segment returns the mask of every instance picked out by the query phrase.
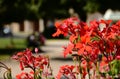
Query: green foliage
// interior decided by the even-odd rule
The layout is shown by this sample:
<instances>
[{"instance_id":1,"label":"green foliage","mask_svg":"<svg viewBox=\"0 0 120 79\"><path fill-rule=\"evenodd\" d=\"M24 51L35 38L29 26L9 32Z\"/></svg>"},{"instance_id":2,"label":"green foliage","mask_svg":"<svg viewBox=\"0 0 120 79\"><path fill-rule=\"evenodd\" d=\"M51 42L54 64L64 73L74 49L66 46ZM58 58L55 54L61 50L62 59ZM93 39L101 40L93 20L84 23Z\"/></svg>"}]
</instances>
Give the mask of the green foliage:
<instances>
[{"instance_id":1,"label":"green foliage","mask_svg":"<svg viewBox=\"0 0 120 79\"><path fill-rule=\"evenodd\" d=\"M86 12L91 13L98 11L99 7L100 7L99 4L100 3L98 3L94 0L88 0L86 3L86 4L83 8Z\"/></svg>"},{"instance_id":2,"label":"green foliage","mask_svg":"<svg viewBox=\"0 0 120 79\"><path fill-rule=\"evenodd\" d=\"M110 63L111 69L111 71L109 71L109 74L115 77L117 74L120 74L120 60L114 60Z\"/></svg>"},{"instance_id":3,"label":"green foliage","mask_svg":"<svg viewBox=\"0 0 120 79\"><path fill-rule=\"evenodd\" d=\"M94 37L90 39L93 41L97 41L101 40L97 37Z\"/></svg>"},{"instance_id":4,"label":"green foliage","mask_svg":"<svg viewBox=\"0 0 120 79\"><path fill-rule=\"evenodd\" d=\"M9 58L11 56L7 55L0 55L0 60L5 60Z\"/></svg>"},{"instance_id":5,"label":"green foliage","mask_svg":"<svg viewBox=\"0 0 120 79\"><path fill-rule=\"evenodd\" d=\"M61 5L62 4L66 4L67 0L60 0Z\"/></svg>"},{"instance_id":6,"label":"green foliage","mask_svg":"<svg viewBox=\"0 0 120 79\"><path fill-rule=\"evenodd\" d=\"M42 17L43 18L48 18L52 17L57 18L59 17L64 18L69 17L69 15L68 11L70 7L74 9L76 11L74 12L79 14L81 19L83 20L82 18L86 19L85 15L86 17L87 12L92 13L96 11L98 11L105 12L108 8L115 9L120 9L120 8L119 4L120 0L11 0L13 1L9 0L0 0L0 18L1 16L0 21L2 23L7 22L9 23L15 21L20 22L18 21L23 21L24 19L35 20ZM114 3L116 5L112 6L114 5L110 5Z\"/></svg>"},{"instance_id":7,"label":"green foliage","mask_svg":"<svg viewBox=\"0 0 120 79\"><path fill-rule=\"evenodd\" d=\"M13 40L13 44L11 44L11 42L9 38L0 38L0 60L4 60L9 58L13 53L16 53L16 51L20 51L25 49L27 47L26 42L24 38L20 39L22 38L14 38Z\"/></svg>"},{"instance_id":8,"label":"green foliage","mask_svg":"<svg viewBox=\"0 0 120 79\"><path fill-rule=\"evenodd\" d=\"M24 38L20 39L22 38L15 38L13 39L14 47L15 48L25 48L26 47L26 43ZM9 48L10 45L11 47L11 39L9 38L0 38L0 43L1 41L0 48L0 49Z\"/></svg>"}]
</instances>

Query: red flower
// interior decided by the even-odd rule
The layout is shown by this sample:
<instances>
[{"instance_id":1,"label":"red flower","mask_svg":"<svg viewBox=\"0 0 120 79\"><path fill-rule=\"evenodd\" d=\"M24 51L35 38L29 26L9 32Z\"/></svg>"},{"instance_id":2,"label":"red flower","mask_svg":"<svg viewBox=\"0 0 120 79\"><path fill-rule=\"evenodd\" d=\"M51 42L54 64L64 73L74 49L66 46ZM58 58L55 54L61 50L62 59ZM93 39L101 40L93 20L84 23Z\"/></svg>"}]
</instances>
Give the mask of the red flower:
<instances>
[{"instance_id":1,"label":"red flower","mask_svg":"<svg viewBox=\"0 0 120 79\"><path fill-rule=\"evenodd\" d=\"M109 71L109 69L108 62L106 57L103 57L101 62L100 63L100 69L99 67L100 72L103 72L101 73Z\"/></svg>"},{"instance_id":2,"label":"red flower","mask_svg":"<svg viewBox=\"0 0 120 79\"><path fill-rule=\"evenodd\" d=\"M66 55L71 54L72 54L72 51L74 47L74 44L70 42L68 46L63 48L65 49L64 53L64 57L66 57Z\"/></svg>"},{"instance_id":3,"label":"red flower","mask_svg":"<svg viewBox=\"0 0 120 79\"><path fill-rule=\"evenodd\" d=\"M57 32L52 35L55 36L59 36L60 34L64 34L62 35L67 36L69 34L73 34L71 33L76 34L76 31L80 29L78 28L82 27L79 25L80 21L78 18L68 18L68 19L58 22L55 23L56 29L57 27Z\"/></svg>"},{"instance_id":4,"label":"red flower","mask_svg":"<svg viewBox=\"0 0 120 79\"><path fill-rule=\"evenodd\" d=\"M92 50L91 46L87 45L84 44L84 43L78 42L80 43L77 43L75 48L78 49L78 55L85 55L84 52L86 52L90 53Z\"/></svg>"},{"instance_id":5,"label":"red flower","mask_svg":"<svg viewBox=\"0 0 120 79\"><path fill-rule=\"evenodd\" d=\"M80 41L85 44L89 43L91 38L90 37L90 36L86 34L87 35L81 36L81 40Z\"/></svg>"},{"instance_id":6,"label":"red flower","mask_svg":"<svg viewBox=\"0 0 120 79\"><path fill-rule=\"evenodd\" d=\"M55 25L57 29L57 32L53 34L54 38L55 36L59 36L60 34L64 34L62 35L66 36L68 32L68 28L66 24L64 23L62 22L64 21L59 21L61 22L56 22Z\"/></svg>"},{"instance_id":7,"label":"red flower","mask_svg":"<svg viewBox=\"0 0 120 79\"><path fill-rule=\"evenodd\" d=\"M71 65L72 66L66 65L62 66L61 65L58 75L55 77L58 79L62 79L60 78L64 75L66 78L71 79L76 79L74 70L75 66Z\"/></svg>"},{"instance_id":8,"label":"red flower","mask_svg":"<svg viewBox=\"0 0 120 79\"><path fill-rule=\"evenodd\" d=\"M62 33L58 28L57 31L57 32L52 35L53 37L58 36Z\"/></svg>"},{"instance_id":9,"label":"red flower","mask_svg":"<svg viewBox=\"0 0 120 79\"><path fill-rule=\"evenodd\" d=\"M30 74L26 72L21 72L23 73L19 74L16 75L16 79L34 79L32 74Z\"/></svg>"},{"instance_id":10,"label":"red flower","mask_svg":"<svg viewBox=\"0 0 120 79\"><path fill-rule=\"evenodd\" d=\"M24 70L24 68L31 68L32 70L38 68L42 68L43 70L44 66L47 66L48 64L48 58L42 55L36 56L35 57L29 49L27 49L23 52L19 52L15 55L12 57L14 59L19 61L20 62L20 66L21 70Z\"/></svg>"},{"instance_id":11,"label":"red flower","mask_svg":"<svg viewBox=\"0 0 120 79\"><path fill-rule=\"evenodd\" d=\"M70 41L71 42L75 42L73 41L77 40L78 36L73 34L72 34L69 39Z\"/></svg>"}]
</instances>

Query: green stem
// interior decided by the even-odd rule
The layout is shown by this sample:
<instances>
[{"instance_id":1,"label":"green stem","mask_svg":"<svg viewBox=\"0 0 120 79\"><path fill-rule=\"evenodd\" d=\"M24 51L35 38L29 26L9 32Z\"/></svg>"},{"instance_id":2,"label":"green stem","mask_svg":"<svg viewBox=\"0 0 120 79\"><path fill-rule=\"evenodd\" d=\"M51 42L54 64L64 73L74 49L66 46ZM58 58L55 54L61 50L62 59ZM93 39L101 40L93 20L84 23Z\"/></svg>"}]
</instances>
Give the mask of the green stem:
<instances>
[{"instance_id":1,"label":"green stem","mask_svg":"<svg viewBox=\"0 0 120 79\"><path fill-rule=\"evenodd\" d=\"M81 64L80 57L78 57L79 68L80 72L79 75L80 73L80 78L82 79L82 71Z\"/></svg>"},{"instance_id":2,"label":"green stem","mask_svg":"<svg viewBox=\"0 0 120 79\"><path fill-rule=\"evenodd\" d=\"M108 62L109 68L111 72L111 75L112 79L114 79L114 76L112 70L112 66L111 62Z\"/></svg>"},{"instance_id":3,"label":"green stem","mask_svg":"<svg viewBox=\"0 0 120 79\"><path fill-rule=\"evenodd\" d=\"M90 79L90 70L87 66L88 78Z\"/></svg>"},{"instance_id":4,"label":"green stem","mask_svg":"<svg viewBox=\"0 0 120 79\"><path fill-rule=\"evenodd\" d=\"M90 72L89 65L89 61L87 60L86 59L87 63L87 67L88 77L90 79L90 75L91 77Z\"/></svg>"},{"instance_id":5,"label":"green stem","mask_svg":"<svg viewBox=\"0 0 120 79\"><path fill-rule=\"evenodd\" d=\"M73 59L75 66L77 72L77 66L76 61L77 61L75 56L73 56ZM78 75L77 78L78 79ZM75 57L75 58L74 59L74 57Z\"/></svg>"},{"instance_id":6,"label":"green stem","mask_svg":"<svg viewBox=\"0 0 120 79\"><path fill-rule=\"evenodd\" d=\"M36 73L34 71L34 79L38 79L36 77Z\"/></svg>"},{"instance_id":7,"label":"green stem","mask_svg":"<svg viewBox=\"0 0 120 79\"><path fill-rule=\"evenodd\" d=\"M37 79L36 69L35 68L33 69L34 73L34 79Z\"/></svg>"},{"instance_id":8,"label":"green stem","mask_svg":"<svg viewBox=\"0 0 120 79\"><path fill-rule=\"evenodd\" d=\"M98 60L96 68L97 70L97 75L98 79L100 79L99 68L99 62Z\"/></svg>"}]
</instances>

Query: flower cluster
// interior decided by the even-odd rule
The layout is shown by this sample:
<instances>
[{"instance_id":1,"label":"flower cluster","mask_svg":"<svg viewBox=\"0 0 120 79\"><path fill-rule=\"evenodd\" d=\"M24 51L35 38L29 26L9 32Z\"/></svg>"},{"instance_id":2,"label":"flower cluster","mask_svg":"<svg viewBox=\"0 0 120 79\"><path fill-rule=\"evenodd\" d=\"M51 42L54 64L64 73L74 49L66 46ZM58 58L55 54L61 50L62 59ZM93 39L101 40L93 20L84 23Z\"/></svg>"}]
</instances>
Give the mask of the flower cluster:
<instances>
[{"instance_id":1,"label":"flower cluster","mask_svg":"<svg viewBox=\"0 0 120 79\"><path fill-rule=\"evenodd\" d=\"M32 70L28 73L29 72L23 72L17 75L16 74L16 79L86 79L87 76L87 79L120 79L120 21L119 21L114 24L113 25L112 20L103 20L97 21L95 20L91 21L89 25L84 22L80 21L78 18L74 17L66 19L65 20L56 22L55 25L57 29L56 33L53 34L53 37L61 35L61 34L65 36L69 36L69 42L68 46L64 46L64 57L68 56L66 55L71 55L75 64L76 65L67 65L61 66L59 71L56 77L53 77L52 74L52 70L50 64L49 58L48 56L38 55L34 55L31 50L27 49L25 51L19 52L12 56L12 58L18 61L19 61L21 70L24 70L24 68L29 68ZM7 70L4 75L4 79L12 79L10 67L9 69L4 63L0 62L0 67L7 69ZM38 51L38 50L36 47L35 50L36 54Z\"/></svg>"},{"instance_id":2,"label":"flower cluster","mask_svg":"<svg viewBox=\"0 0 120 79\"><path fill-rule=\"evenodd\" d=\"M45 77L46 78L53 75L52 74L52 73L49 60L48 56L38 55L39 56L34 56L31 51L32 50L26 49L25 51L19 52L15 55L12 56L12 58L20 62L20 66L21 70L24 70L24 68L29 68L33 71L29 72L31 73L23 72L22 73L17 75L16 78L19 79L40 79ZM38 50L36 47L35 51L38 52Z\"/></svg>"},{"instance_id":3,"label":"flower cluster","mask_svg":"<svg viewBox=\"0 0 120 79\"><path fill-rule=\"evenodd\" d=\"M61 66L58 74L56 78L59 79L75 79L76 72L74 72L75 68L75 66L71 65L72 66L66 65L62 66Z\"/></svg>"},{"instance_id":4,"label":"flower cluster","mask_svg":"<svg viewBox=\"0 0 120 79\"><path fill-rule=\"evenodd\" d=\"M101 79L99 78L104 75L101 74L105 74L104 77L106 77L106 75L109 75L109 77L114 78L115 76L116 75L120 74L120 72L118 69L116 74L115 74L113 73L112 68L114 66L112 63L114 60L119 61L120 57L120 21L118 21L118 22L114 24L113 25L111 20L103 20L97 21L95 20L90 22L89 26L84 22L80 21L78 18L74 17L73 18L69 18L62 21L56 22L55 25L57 29L56 33L53 34L53 36L59 36L60 34L64 34L62 35L66 36L70 35L69 40L69 45L66 47L64 47L65 51L64 52L64 57L65 57L70 54L71 55L72 55L75 60L76 61L78 62L79 72L81 75L82 73L81 78L84 79L88 73L89 79L96 79L94 78ZM96 77L93 78L93 74L95 76L96 74ZM95 72L91 74L91 71ZM74 79L76 79L75 77Z\"/></svg>"}]
</instances>

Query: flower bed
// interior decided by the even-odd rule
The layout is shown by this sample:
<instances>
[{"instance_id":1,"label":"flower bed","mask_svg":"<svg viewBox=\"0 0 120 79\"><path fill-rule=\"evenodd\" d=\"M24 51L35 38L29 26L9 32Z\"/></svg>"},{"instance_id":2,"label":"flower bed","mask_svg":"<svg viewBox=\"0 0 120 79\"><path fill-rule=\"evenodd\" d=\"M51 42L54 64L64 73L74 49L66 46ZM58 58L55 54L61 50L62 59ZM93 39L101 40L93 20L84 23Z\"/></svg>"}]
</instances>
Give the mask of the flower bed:
<instances>
[{"instance_id":1,"label":"flower bed","mask_svg":"<svg viewBox=\"0 0 120 79\"><path fill-rule=\"evenodd\" d=\"M120 21L119 21L114 24L113 25L111 20L103 20L97 21L95 20L90 22L89 26L84 22L80 21L78 18L74 17L73 18L69 18L62 21L59 21L55 23L55 25L57 29L56 33L53 34L53 37L58 36L62 34L66 37L67 36L69 36L69 43L67 47L64 47L64 57L68 56L66 55L71 55L73 59L73 63L75 63L75 65L67 65L61 66L57 76L54 77L52 74L52 68L50 65L50 61L48 56L38 55L39 56L34 56L31 51L32 50L26 49L25 51L19 52L15 55L14 54L12 58L20 62L20 66L21 70L24 70L24 68L30 68L31 70L31 72L24 72L16 76L17 79L86 79L84 78L93 79L119 79L120 71ZM3 63L1 63L1 67L3 67L7 69L9 71L4 74L4 78L7 79L12 79L11 72L10 68L9 68ZM36 47L35 51L38 52L38 50Z\"/></svg>"}]
</instances>

